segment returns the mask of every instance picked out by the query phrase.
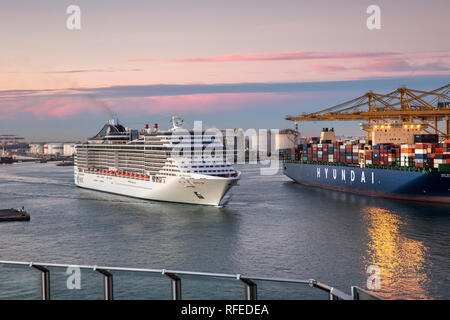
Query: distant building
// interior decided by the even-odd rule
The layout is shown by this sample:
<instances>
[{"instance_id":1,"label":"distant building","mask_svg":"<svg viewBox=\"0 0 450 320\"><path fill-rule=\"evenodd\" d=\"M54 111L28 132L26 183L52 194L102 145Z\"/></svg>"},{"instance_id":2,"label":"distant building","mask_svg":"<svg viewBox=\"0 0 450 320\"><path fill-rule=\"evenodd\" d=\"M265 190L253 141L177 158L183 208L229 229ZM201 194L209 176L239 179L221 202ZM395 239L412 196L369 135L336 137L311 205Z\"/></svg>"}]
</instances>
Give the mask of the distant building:
<instances>
[{"instance_id":1,"label":"distant building","mask_svg":"<svg viewBox=\"0 0 450 320\"><path fill-rule=\"evenodd\" d=\"M11 146L18 145L21 141L25 139L23 137L19 137L15 135L3 134L4 135L0 135L0 145L4 147L9 146Z\"/></svg>"},{"instance_id":2,"label":"distant building","mask_svg":"<svg viewBox=\"0 0 450 320\"><path fill-rule=\"evenodd\" d=\"M52 155L69 156L73 156L75 149L75 143L30 143L28 152L31 154L40 155Z\"/></svg>"},{"instance_id":3,"label":"distant building","mask_svg":"<svg viewBox=\"0 0 450 320\"><path fill-rule=\"evenodd\" d=\"M75 143L65 143L63 146L63 155L66 156L73 156L75 152Z\"/></svg>"},{"instance_id":4,"label":"distant building","mask_svg":"<svg viewBox=\"0 0 450 320\"><path fill-rule=\"evenodd\" d=\"M283 150L290 150L295 147L297 147L300 142L300 136L299 132L291 129L284 129L279 131L279 133L275 135L275 149L280 151Z\"/></svg>"},{"instance_id":5,"label":"distant building","mask_svg":"<svg viewBox=\"0 0 450 320\"><path fill-rule=\"evenodd\" d=\"M277 133L267 130L267 138L263 133L262 137L259 133L250 137L250 148L252 151L256 151L256 147L259 155L270 155L272 151L277 151L281 154L290 154L292 148L294 148L300 144L300 135L298 131L291 129L282 129Z\"/></svg>"},{"instance_id":6,"label":"distant building","mask_svg":"<svg viewBox=\"0 0 450 320\"><path fill-rule=\"evenodd\" d=\"M44 154L44 143L30 143L29 146L29 153L34 154Z\"/></svg>"},{"instance_id":7,"label":"distant building","mask_svg":"<svg viewBox=\"0 0 450 320\"><path fill-rule=\"evenodd\" d=\"M63 155L64 153L64 144L62 143L48 143L44 145L44 154L51 155Z\"/></svg>"}]
</instances>

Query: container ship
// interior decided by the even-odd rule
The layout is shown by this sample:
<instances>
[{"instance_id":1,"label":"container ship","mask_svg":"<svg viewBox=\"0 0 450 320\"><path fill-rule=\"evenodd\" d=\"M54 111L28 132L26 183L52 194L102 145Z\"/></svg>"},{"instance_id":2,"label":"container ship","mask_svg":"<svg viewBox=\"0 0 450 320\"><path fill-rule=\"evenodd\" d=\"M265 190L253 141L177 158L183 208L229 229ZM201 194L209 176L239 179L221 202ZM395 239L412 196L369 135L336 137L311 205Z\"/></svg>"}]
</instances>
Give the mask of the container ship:
<instances>
[{"instance_id":1,"label":"container ship","mask_svg":"<svg viewBox=\"0 0 450 320\"><path fill-rule=\"evenodd\" d=\"M202 152L207 146L219 149L223 147L222 142L212 136L204 132L200 135L182 128L182 119L178 117L172 117L173 128L166 131L159 130L158 125L154 123L153 130L147 124L143 130L132 130L124 127L116 120L112 120L105 124L98 134L91 138L86 143L75 145L74 168L74 174L75 184L80 187L144 199L183 203L219 206L223 205L225 196L232 186L236 184L240 177L240 172L233 168L222 154L211 152Z\"/></svg>"},{"instance_id":2,"label":"container ship","mask_svg":"<svg viewBox=\"0 0 450 320\"><path fill-rule=\"evenodd\" d=\"M450 141L438 143L438 135L428 134L420 134L420 125L414 125L394 124L379 125L374 131L379 131L378 137L383 139L380 134L385 135L390 132L389 136L392 141L402 139L402 134L409 143L377 143L372 145L369 141L364 140L344 141L336 141L334 130L324 129L320 138L313 138L300 145L292 150L291 160L284 160L284 173L297 183L329 189L371 196L410 200L450 203Z\"/></svg>"}]
</instances>

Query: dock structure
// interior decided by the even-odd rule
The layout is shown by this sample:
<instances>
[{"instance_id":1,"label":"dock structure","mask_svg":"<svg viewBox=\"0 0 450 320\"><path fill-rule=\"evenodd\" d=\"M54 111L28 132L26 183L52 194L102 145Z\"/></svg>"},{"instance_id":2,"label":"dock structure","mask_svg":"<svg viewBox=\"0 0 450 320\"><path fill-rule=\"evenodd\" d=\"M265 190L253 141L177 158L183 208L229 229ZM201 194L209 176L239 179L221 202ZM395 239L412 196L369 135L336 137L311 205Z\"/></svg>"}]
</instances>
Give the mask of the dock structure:
<instances>
[{"instance_id":1,"label":"dock structure","mask_svg":"<svg viewBox=\"0 0 450 320\"><path fill-rule=\"evenodd\" d=\"M21 209L16 209L10 208L12 209L0 209L0 222L22 221L28 221L30 220L30 216L25 210Z\"/></svg>"},{"instance_id":2,"label":"dock structure","mask_svg":"<svg viewBox=\"0 0 450 320\"><path fill-rule=\"evenodd\" d=\"M182 300L182 277L186 275L203 278L229 279L237 281L243 285L244 300L257 300L257 296L258 287L256 282L272 282L288 284L289 283L318 289L327 293L329 300L382 300L384 299L366 290L356 286L352 286L350 294L344 293L336 288L312 279L297 279L266 277L236 274L215 273L160 269L127 268L90 265L76 265L49 263L26 262L20 261L4 261L0 260L0 266L4 265L25 266L41 272L41 300L51 300L50 287L50 268L76 268L95 271L101 276L103 276L103 291L105 300L113 300L113 272L127 272L149 274L158 274L170 281L171 295L170 300Z\"/></svg>"}]
</instances>

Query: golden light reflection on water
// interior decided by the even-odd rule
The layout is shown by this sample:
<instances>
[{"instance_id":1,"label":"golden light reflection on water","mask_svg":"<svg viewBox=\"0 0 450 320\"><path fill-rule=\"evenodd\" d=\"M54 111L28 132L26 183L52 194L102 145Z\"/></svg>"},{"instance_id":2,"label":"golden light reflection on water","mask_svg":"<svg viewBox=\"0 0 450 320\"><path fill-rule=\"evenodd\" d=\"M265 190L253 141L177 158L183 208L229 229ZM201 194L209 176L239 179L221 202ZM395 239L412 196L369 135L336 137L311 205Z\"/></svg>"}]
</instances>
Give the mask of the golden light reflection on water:
<instances>
[{"instance_id":1,"label":"golden light reflection on water","mask_svg":"<svg viewBox=\"0 0 450 320\"><path fill-rule=\"evenodd\" d=\"M369 240L367 244L368 248L363 261L366 270L369 265L376 265L380 267L381 279L381 288L372 292L389 299L406 299L410 298L417 299L431 299L425 286L427 279L427 275L425 269L425 260L427 249L422 241L411 239L402 234L400 228L404 223L398 215L385 209L374 207L366 207L364 210L366 222L368 227L368 234Z\"/></svg>"}]
</instances>

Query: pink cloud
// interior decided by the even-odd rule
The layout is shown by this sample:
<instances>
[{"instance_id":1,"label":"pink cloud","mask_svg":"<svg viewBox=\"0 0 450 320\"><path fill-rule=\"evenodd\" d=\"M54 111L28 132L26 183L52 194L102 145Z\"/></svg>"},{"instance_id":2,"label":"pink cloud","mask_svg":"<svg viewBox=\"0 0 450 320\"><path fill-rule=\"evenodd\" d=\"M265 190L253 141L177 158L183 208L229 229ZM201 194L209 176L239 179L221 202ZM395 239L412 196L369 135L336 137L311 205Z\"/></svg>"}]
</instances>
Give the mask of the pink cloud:
<instances>
[{"instance_id":1,"label":"pink cloud","mask_svg":"<svg viewBox=\"0 0 450 320\"><path fill-rule=\"evenodd\" d=\"M160 59L152 58L137 58L133 59L126 59L120 60L123 62L147 62L160 61Z\"/></svg>"},{"instance_id":2,"label":"pink cloud","mask_svg":"<svg viewBox=\"0 0 450 320\"><path fill-rule=\"evenodd\" d=\"M425 62L419 62L414 59L390 58L379 58L362 63L342 64L333 64L317 63L312 65L313 69L320 71L327 72L360 71L374 73L389 73L394 74L398 73L400 74L413 72L423 74L435 74L448 73L450 70L450 63L446 63L442 59L432 60Z\"/></svg>"},{"instance_id":3,"label":"pink cloud","mask_svg":"<svg viewBox=\"0 0 450 320\"><path fill-rule=\"evenodd\" d=\"M336 65L323 63L317 63L312 65L313 69L324 72L331 72L344 71L349 69L345 67L340 65Z\"/></svg>"},{"instance_id":4,"label":"pink cloud","mask_svg":"<svg viewBox=\"0 0 450 320\"><path fill-rule=\"evenodd\" d=\"M210 113L221 111L231 111L240 109L260 107L291 99L300 95L307 97L308 93L220 93L216 94L195 94L116 98L112 98L105 101L100 101L88 96L73 96L39 97L33 96L16 99L1 100L2 110L0 119L17 119L26 114L32 114L36 119L53 118L66 118L82 114L105 113L105 110L109 113L133 115L152 114L166 114Z\"/></svg>"},{"instance_id":5,"label":"pink cloud","mask_svg":"<svg viewBox=\"0 0 450 320\"><path fill-rule=\"evenodd\" d=\"M84 112L90 111L90 105L87 101L83 101L80 99L73 99L66 97L61 98L51 98L42 102L42 103L31 106L25 108L23 111L30 112L39 118L50 116L60 118L71 116L79 113Z\"/></svg>"},{"instance_id":6,"label":"pink cloud","mask_svg":"<svg viewBox=\"0 0 450 320\"><path fill-rule=\"evenodd\" d=\"M170 59L160 60L152 58L142 58L121 60L128 62L138 62L161 61L176 63L205 62L240 62L263 61L305 60L320 59L341 59L364 58L396 55L398 53L382 52L319 52L297 51L292 52L276 53L236 53L225 55L206 57L188 58Z\"/></svg>"},{"instance_id":7,"label":"pink cloud","mask_svg":"<svg viewBox=\"0 0 450 320\"><path fill-rule=\"evenodd\" d=\"M185 114L193 112L210 113L221 111L230 111L247 108L262 106L276 102L284 101L298 96L300 94L272 93L222 93L218 94L197 94L164 96L138 97L114 100L110 102L111 108L118 113L123 112L139 114L171 114L176 113Z\"/></svg>"},{"instance_id":8,"label":"pink cloud","mask_svg":"<svg viewBox=\"0 0 450 320\"><path fill-rule=\"evenodd\" d=\"M1 100L2 110L0 119L16 119L26 114L31 114L38 119L42 119L47 117L60 118L64 118L76 115L82 113L97 113L101 110L96 103L93 103L89 97L71 96L41 97L29 96L16 99L5 99Z\"/></svg>"}]
</instances>

